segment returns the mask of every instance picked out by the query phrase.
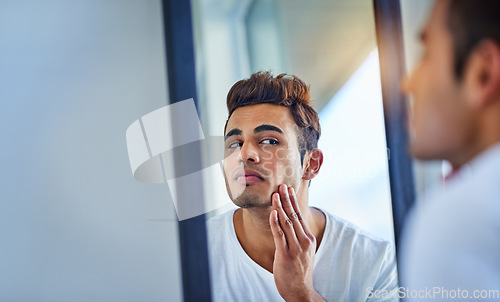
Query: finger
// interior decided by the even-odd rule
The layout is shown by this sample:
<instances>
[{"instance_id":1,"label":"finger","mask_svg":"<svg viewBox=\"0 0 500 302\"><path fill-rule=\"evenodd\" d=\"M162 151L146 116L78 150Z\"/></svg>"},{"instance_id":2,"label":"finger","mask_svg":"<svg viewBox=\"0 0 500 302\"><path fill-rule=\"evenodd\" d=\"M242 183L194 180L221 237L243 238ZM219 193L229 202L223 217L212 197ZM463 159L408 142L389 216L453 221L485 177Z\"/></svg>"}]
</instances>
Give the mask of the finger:
<instances>
[{"instance_id":1,"label":"finger","mask_svg":"<svg viewBox=\"0 0 500 302\"><path fill-rule=\"evenodd\" d=\"M293 223L295 229L299 228L298 232L299 231L302 231L302 226L299 220L299 217L291 201L291 196L289 193L290 188L289 188L284 184L279 186L279 190L280 196L282 203L283 208L285 212L290 219Z\"/></svg>"},{"instance_id":2,"label":"finger","mask_svg":"<svg viewBox=\"0 0 500 302\"><path fill-rule=\"evenodd\" d=\"M282 202L282 205L283 209L287 215L291 218L292 214L296 215L292 205L290 199L288 192L288 189L286 184L283 184L279 186L278 191L280 195L280 198Z\"/></svg>"},{"instance_id":3,"label":"finger","mask_svg":"<svg viewBox=\"0 0 500 302\"><path fill-rule=\"evenodd\" d=\"M286 214L283 209L279 194L275 193L273 196L273 207L277 212L278 216L279 224L283 231L285 235L287 243L289 249L294 248L298 246L298 240L296 236L294 228L293 223Z\"/></svg>"},{"instance_id":4,"label":"finger","mask_svg":"<svg viewBox=\"0 0 500 302\"><path fill-rule=\"evenodd\" d=\"M308 230L308 228L306 222L302 217L300 211L300 209L298 205L298 201L294 190L292 187L289 187L287 191L288 191L288 195L290 199L290 204L296 216L296 220L295 218L294 224L298 224L295 228L296 235L300 242L302 242L309 239L308 236L306 229Z\"/></svg>"},{"instance_id":5,"label":"finger","mask_svg":"<svg viewBox=\"0 0 500 302\"><path fill-rule=\"evenodd\" d=\"M303 217L298 204L298 200L295 191L292 186L289 189L289 193L292 206L297 214L298 219L300 223L305 234L309 237L313 236L312 232L309 229L305 220Z\"/></svg>"},{"instance_id":6,"label":"finger","mask_svg":"<svg viewBox=\"0 0 500 302\"><path fill-rule=\"evenodd\" d=\"M277 252L282 253L286 253L287 249L287 246L285 237L284 233L279 224L277 210L272 210L270 216L269 221L271 228L276 249Z\"/></svg>"}]
</instances>

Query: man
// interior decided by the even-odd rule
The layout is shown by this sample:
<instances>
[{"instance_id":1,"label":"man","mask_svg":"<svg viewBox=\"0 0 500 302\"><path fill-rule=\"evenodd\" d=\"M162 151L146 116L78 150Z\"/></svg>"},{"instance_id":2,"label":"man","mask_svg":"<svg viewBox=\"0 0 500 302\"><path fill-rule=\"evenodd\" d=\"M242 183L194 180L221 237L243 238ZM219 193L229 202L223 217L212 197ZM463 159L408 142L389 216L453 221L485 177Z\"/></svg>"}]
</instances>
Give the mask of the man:
<instances>
[{"instance_id":1,"label":"man","mask_svg":"<svg viewBox=\"0 0 500 302\"><path fill-rule=\"evenodd\" d=\"M444 159L460 170L447 181L446 191L433 194L417 204L405 228L402 240L401 280L409 290L420 291L422 300L473 300L500 301L500 92L500 0L437 0L422 36L425 52L420 63L403 85L403 89L414 96L413 114L410 125L412 132L411 151L418 159Z\"/></svg>"},{"instance_id":2,"label":"man","mask_svg":"<svg viewBox=\"0 0 500 302\"><path fill-rule=\"evenodd\" d=\"M223 164L227 190L231 200L240 208L210 219L208 223L209 250L214 301L321 301L362 301L380 296L382 291L388 292L397 288L397 279L393 248L389 243L367 235L354 226L322 210L308 206L308 196L309 182L319 173L323 160L323 154L317 147L320 131L318 115L309 104L309 87L296 77L283 75L274 77L269 73L260 72L253 75L248 79L237 82L228 93L227 102L229 114L225 129L225 158Z\"/></svg>"}]
</instances>

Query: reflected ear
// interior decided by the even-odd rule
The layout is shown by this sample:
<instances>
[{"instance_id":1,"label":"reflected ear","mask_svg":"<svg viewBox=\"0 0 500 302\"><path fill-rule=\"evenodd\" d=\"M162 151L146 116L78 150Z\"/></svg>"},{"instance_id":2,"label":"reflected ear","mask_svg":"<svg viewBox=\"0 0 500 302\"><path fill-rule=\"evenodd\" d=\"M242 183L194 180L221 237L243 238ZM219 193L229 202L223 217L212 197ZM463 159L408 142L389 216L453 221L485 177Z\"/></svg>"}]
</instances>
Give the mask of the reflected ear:
<instances>
[{"instance_id":1,"label":"reflected ear","mask_svg":"<svg viewBox=\"0 0 500 302\"><path fill-rule=\"evenodd\" d=\"M307 152L304 158L304 167L302 179L306 180L310 180L314 178L318 174L323 162L323 154L321 150L319 149L314 149L312 150Z\"/></svg>"},{"instance_id":2,"label":"reflected ear","mask_svg":"<svg viewBox=\"0 0 500 302\"><path fill-rule=\"evenodd\" d=\"M479 109L489 105L492 102L499 99L500 93L500 47L497 43L487 40L480 43L471 54L468 60L464 75L465 92L467 97L471 101L471 105Z\"/></svg>"}]
</instances>

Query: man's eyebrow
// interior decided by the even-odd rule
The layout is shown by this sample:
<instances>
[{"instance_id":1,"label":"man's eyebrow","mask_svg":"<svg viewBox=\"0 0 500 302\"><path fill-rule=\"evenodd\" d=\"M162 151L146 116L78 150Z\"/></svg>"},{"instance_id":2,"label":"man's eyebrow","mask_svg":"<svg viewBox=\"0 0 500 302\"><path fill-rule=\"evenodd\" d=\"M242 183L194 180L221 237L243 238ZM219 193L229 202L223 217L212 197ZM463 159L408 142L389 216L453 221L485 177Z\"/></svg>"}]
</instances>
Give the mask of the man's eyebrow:
<instances>
[{"instance_id":1,"label":"man's eyebrow","mask_svg":"<svg viewBox=\"0 0 500 302\"><path fill-rule=\"evenodd\" d=\"M274 131L280 133L284 133L281 129L275 126L266 124L264 124L259 126L254 129L254 133L256 133L266 131Z\"/></svg>"},{"instance_id":2,"label":"man's eyebrow","mask_svg":"<svg viewBox=\"0 0 500 302\"><path fill-rule=\"evenodd\" d=\"M240 129L236 128L231 130L225 135L224 140L225 141L231 136L237 135L241 135L242 133L242 131Z\"/></svg>"}]
</instances>

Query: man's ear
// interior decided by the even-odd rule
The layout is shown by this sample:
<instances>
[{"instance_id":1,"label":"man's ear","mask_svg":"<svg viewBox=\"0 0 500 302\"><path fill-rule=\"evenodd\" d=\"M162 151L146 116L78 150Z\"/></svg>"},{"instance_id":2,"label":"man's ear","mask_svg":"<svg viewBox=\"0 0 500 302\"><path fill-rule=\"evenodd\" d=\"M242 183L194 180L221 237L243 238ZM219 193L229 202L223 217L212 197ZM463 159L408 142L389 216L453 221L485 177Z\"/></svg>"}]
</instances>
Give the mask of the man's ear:
<instances>
[{"instance_id":1,"label":"man's ear","mask_svg":"<svg viewBox=\"0 0 500 302\"><path fill-rule=\"evenodd\" d=\"M304 167L302 179L306 180L310 180L314 178L318 174L323 162L323 154L321 150L319 149L314 149L312 150L307 152L305 157L304 158Z\"/></svg>"},{"instance_id":2,"label":"man's ear","mask_svg":"<svg viewBox=\"0 0 500 302\"><path fill-rule=\"evenodd\" d=\"M489 105L490 103L500 99L500 46L496 43L490 40L484 40L472 52L467 63L464 76L465 91L466 95L471 102L471 105L479 109Z\"/></svg>"}]
</instances>

